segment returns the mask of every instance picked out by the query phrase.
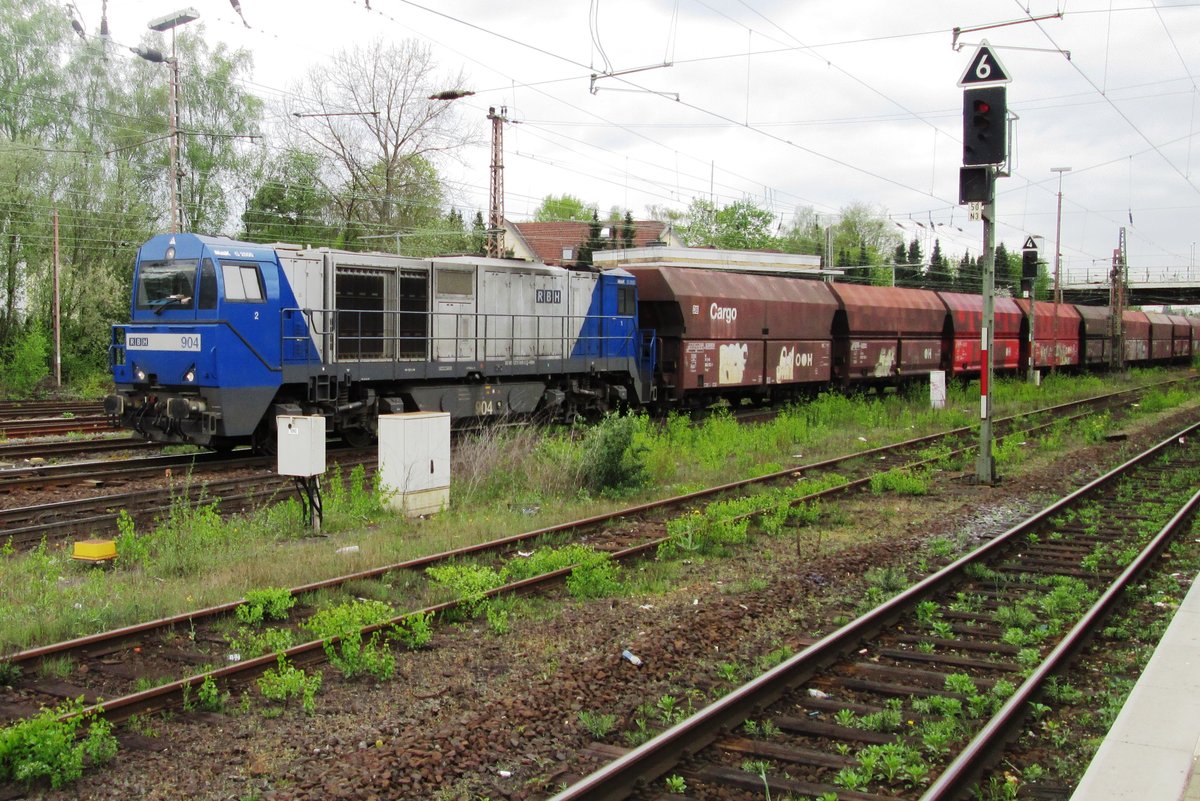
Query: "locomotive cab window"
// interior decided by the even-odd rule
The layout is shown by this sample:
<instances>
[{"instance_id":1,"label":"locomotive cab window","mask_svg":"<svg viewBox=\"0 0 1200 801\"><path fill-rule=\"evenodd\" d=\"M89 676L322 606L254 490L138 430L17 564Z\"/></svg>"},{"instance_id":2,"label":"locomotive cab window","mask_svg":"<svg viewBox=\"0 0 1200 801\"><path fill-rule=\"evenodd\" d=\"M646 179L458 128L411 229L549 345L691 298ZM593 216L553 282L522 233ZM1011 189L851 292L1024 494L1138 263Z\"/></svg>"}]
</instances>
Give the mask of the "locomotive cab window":
<instances>
[{"instance_id":1,"label":"locomotive cab window","mask_svg":"<svg viewBox=\"0 0 1200 801\"><path fill-rule=\"evenodd\" d=\"M261 279L256 265L229 263L222 262L221 267L225 288L225 297L226 301L243 302L261 302L264 298Z\"/></svg>"},{"instance_id":2,"label":"locomotive cab window","mask_svg":"<svg viewBox=\"0 0 1200 801\"><path fill-rule=\"evenodd\" d=\"M630 316L636 314L635 297L635 288L632 286L618 286L618 302L617 315Z\"/></svg>"},{"instance_id":3,"label":"locomotive cab window","mask_svg":"<svg viewBox=\"0 0 1200 801\"><path fill-rule=\"evenodd\" d=\"M215 266L211 259L205 259L201 266L198 295L198 309L215 309L217 305L218 292Z\"/></svg>"},{"instance_id":4,"label":"locomotive cab window","mask_svg":"<svg viewBox=\"0 0 1200 801\"><path fill-rule=\"evenodd\" d=\"M197 264L197 260L171 260L169 261L144 261L140 264L136 300L136 308L162 310L172 305L190 307L193 303Z\"/></svg>"}]
</instances>

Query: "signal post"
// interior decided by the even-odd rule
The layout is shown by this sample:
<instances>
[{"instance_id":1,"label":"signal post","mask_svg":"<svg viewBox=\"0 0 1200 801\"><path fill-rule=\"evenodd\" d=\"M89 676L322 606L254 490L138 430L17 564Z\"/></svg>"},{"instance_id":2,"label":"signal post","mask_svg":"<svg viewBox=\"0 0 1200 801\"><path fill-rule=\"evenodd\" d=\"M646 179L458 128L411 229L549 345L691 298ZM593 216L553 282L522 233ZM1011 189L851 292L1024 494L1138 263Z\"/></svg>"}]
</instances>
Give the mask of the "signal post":
<instances>
[{"instance_id":1,"label":"signal post","mask_svg":"<svg viewBox=\"0 0 1200 801\"><path fill-rule=\"evenodd\" d=\"M959 83L964 89L963 116L963 166L960 171L960 203L978 205L983 225L983 268L982 291L984 309L981 334L980 416L981 420L979 452L976 463L976 478L979 483L994 484L996 480L992 450L992 415L991 388L993 376L995 247L995 178L1007 174L1000 170L1007 160L1007 131L1006 84L1011 80L985 40L977 49Z\"/></svg>"}]
</instances>

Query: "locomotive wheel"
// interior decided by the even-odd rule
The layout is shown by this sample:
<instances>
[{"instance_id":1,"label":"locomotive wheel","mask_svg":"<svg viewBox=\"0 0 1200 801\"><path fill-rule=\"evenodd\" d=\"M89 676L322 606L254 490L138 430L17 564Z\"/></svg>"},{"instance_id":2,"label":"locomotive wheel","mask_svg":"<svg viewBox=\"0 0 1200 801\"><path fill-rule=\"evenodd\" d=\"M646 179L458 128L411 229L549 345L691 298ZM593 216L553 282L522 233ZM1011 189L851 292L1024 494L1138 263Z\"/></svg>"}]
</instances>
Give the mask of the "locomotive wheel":
<instances>
[{"instance_id":1,"label":"locomotive wheel","mask_svg":"<svg viewBox=\"0 0 1200 801\"><path fill-rule=\"evenodd\" d=\"M212 450L220 454L228 454L234 449L237 443L233 438L217 436L212 438L208 445Z\"/></svg>"},{"instance_id":2,"label":"locomotive wheel","mask_svg":"<svg viewBox=\"0 0 1200 801\"><path fill-rule=\"evenodd\" d=\"M273 419L265 418L256 428L251 437L251 447L254 453L264 456L276 456L278 449L277 431Z\"/></svg>"},{"instance_id":3,"label":"locomotive wheel","mask_svg":"<svg viewBox=\"0 0 1200 801\"><path fill-rule=\"evenodd\" d=\"M357 448L366 448L375 444L377 440L374 433L365 428L357 427L355 428L345 428L340 431L342 438L350 447Z\"/></svg>"}]
</instances>

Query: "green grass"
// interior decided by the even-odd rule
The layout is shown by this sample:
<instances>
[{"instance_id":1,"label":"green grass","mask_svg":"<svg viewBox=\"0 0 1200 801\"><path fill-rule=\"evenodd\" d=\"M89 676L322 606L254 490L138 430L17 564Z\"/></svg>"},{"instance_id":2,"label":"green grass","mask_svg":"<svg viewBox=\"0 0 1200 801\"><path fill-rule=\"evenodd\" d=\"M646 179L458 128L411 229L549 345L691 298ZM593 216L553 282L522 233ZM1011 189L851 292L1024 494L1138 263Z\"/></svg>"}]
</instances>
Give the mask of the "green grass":
<instances>
[{"instance_id":1,"label":"green grass","mask_svg":"<svg viewBox=\"0 0 1200 801\"><path fill-rule=\"evenodd\" d=\"M313 538L301 520L298 502L286 492L264 510L225 522L211 512L211 499L184 501L191 479L177 478L176 503L156 526L123 526L116 568L103 571L71 561L60 548L43 547L27 553L0 552L0 654L234 599L263 588L288 587L615 509L631 501L646 500L900 440L975 422L978 387L952 385L946 410L930 411L923 386L907 394L861 397L824 394L758 426L738 426L728 415L716 414L696 423L676 415L659 424L641 415L606 424L612 429L604 438L587 428L536 429L519 427L491 430L465 439L455 450L449 511L417 522L382 511L377 495L361 474L326 478L324 538ZM998 380L994 392L998 416L1108 392L1124 379L1107 376L1070 376L1050 374L1039 389L1013 379ZM588 475L588 461L601 449L610 464L642 466L648 486L599 488ZM619 577L626 593L653 594L670 585L680 566L669 563L641 566ZM399 610L416 608L433 593L419 581L412 586L390 579L361 596L393 602ZM1051 457L1037 446L999 445L996 459L1009 470L1026 460ZM1156 392L1138 408L1142 414L1173 409L1189 398L1186 389ZM753 531L784 531L821 513L816 507L785 518L755 519ZM1095 437L1095 427L1070 426L1060 434L1064 445ZM1135 371L1130 385L1164 377L1164 371ZM718 546L743 535L732 529L715 531ZM1012 447L1020 456L1002 460L1004 447ZM336 553L344 545L358 545L357 553Z\"/></svg>"}]
</instances>

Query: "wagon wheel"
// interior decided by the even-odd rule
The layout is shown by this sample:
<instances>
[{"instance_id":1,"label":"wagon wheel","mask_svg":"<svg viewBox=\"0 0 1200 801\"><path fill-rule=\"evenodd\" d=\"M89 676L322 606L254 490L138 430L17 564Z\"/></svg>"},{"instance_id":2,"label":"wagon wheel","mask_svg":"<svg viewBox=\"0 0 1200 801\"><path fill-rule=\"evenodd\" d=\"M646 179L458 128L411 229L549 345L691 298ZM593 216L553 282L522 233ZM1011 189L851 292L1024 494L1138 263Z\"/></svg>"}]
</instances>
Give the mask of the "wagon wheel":
<instances>
[{"instance_id":1,"label":"wagon wheel","mask_svg":"<svg viewBox=\"0 0 1200 801\"><path fill-rule=\"evenodd\" d=\"M366 448L371 446L377 442L375 433L363 427L355 427L353 428L343 428L340 432L343 440L350 446L354 448Z\"/></svg>"},{"instance_id":2,"label":"wagon wheel","mask_svg":"<svg viewBox=\"0 0 1200 801\"><path fill-rule=\"evenodd\" d=\"M219 454L228 454L236 447L237 442L234 438L221 436L213 436L207 446Z\"/></svg>"}]
</instances>

